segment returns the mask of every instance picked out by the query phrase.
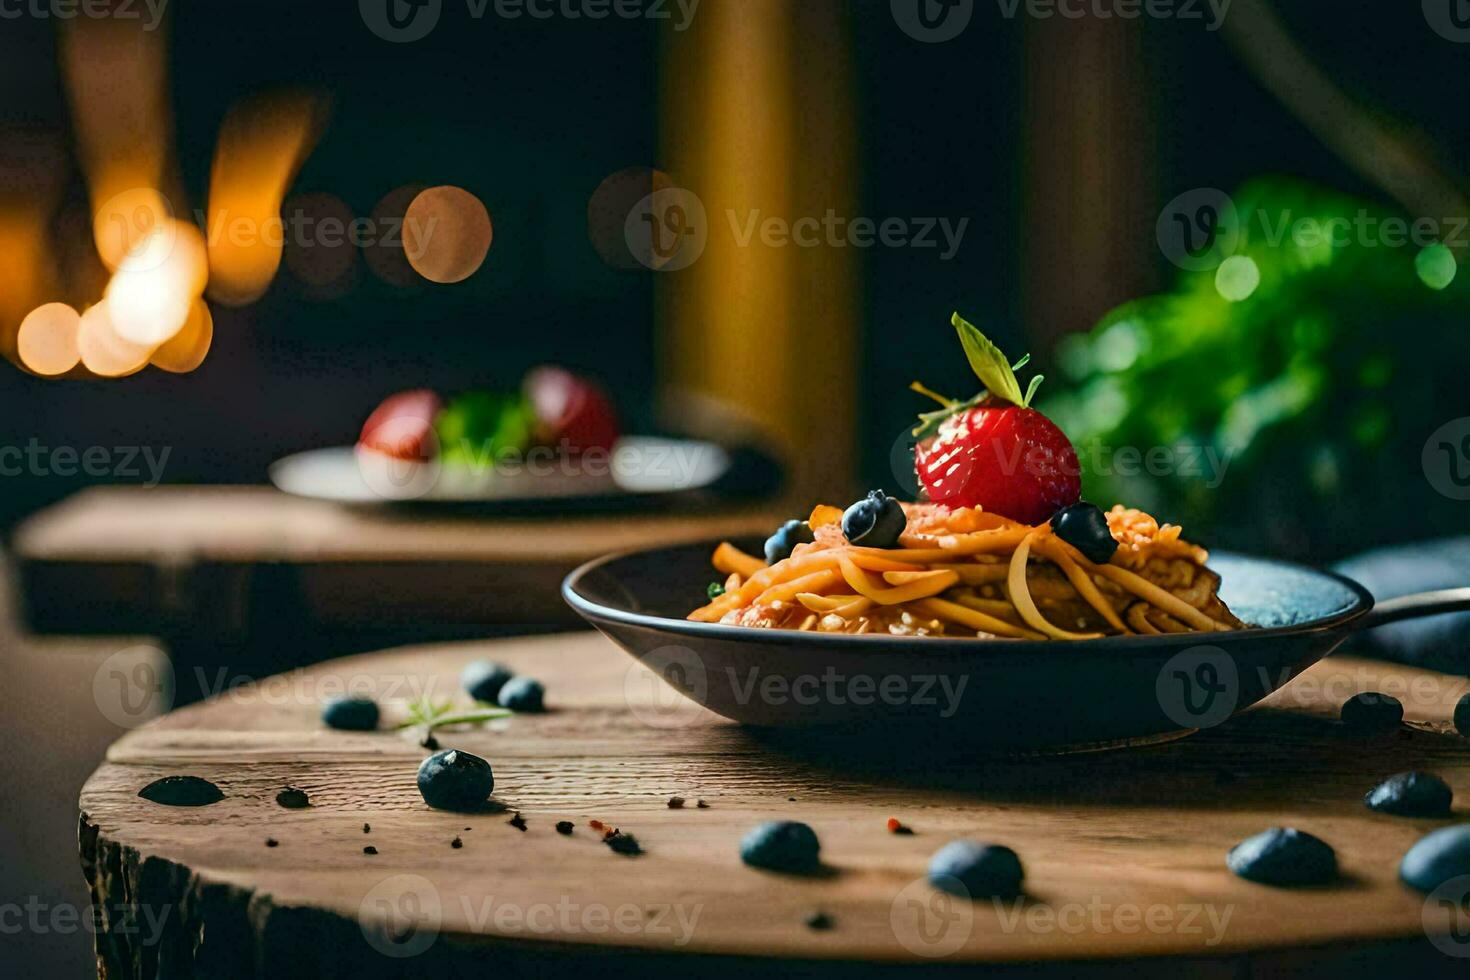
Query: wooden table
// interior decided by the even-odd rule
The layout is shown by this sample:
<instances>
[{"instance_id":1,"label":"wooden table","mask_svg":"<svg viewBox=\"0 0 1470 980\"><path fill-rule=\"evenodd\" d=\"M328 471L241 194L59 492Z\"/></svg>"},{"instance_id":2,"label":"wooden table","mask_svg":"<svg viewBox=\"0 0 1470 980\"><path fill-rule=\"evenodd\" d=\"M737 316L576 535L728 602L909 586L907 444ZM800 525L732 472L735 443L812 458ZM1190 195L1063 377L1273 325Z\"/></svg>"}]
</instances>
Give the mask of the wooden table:
<instances>
[{"instance_id":1,"label":"wooden table","mask_svg":"<svg viewBox=\"0 0 1470 980\"><path fill-rule=\"evenodd\" d=\"M78 634L149 634L164 637L175 659L180 701L193 700L223 668L231 676L264 676L321 656L379 648L386 644L444 640L581 625L559 596L560 580L578 565L600 555L633 548L769 531L778 516L768 507L677 514L649 511L607 515L479 519L392 508L351 508L298 498L264 487L165 487L110 487L85 491L33 517L17 530L13 543L25 619L36 632Z\"/></svg>"},{"instance_id":2,"label":"wooden table","mask_svg":"<svg viewBox=\"0 0 1470 980\"><path fill-rule=\"evenodd\" d=\"M985 965L1003 973L1112 976L1463 975L1466 961L1447 956L1425 938L1449 922L1396 880L1398 858L1421 835L1445 822L1391 817L1366 810L1361 795L1383 777L1414 767L1441 773L1458 793L1461 820L1470 800L1470 741L1448 733L1449 710L1470 681L1341 657L1318 664L1258 711L1172 744L1094 755L991 759L937 745L889 746L840 758L811 737L777 738L700 714L656 712L654 678L595 634L578 634L403 650L339 660L173 713L120 739L81 793L81 857L97 903L125 922L136 905L164 918L160 941L146 943L147 926L98 936L105 976L478 976L575 970L751 976L755 970L831 975ZM354 679L383 698L428 684L449 693L464 662L489 655L544 679L551 713L513 718L498 729L439 736L494 763L499 811L466 816L427 809L414 785L423 750L404 734L328 732L317 721L317 699ZM1344 878L1332 887L1286 890L1247 883L1224 869L1224 853L1239 840L1273 825L1299 826L1336 846ZM960 836L1012 845L1026 865L1028 898L1019 906L948 901L923 881L929 855ZM812 877L781 876L741 865L739 838L762 819L802 819L819 833L826 870ZM1362 688L1402 692L1413 726L1387 736L1350 736L1333 720L1338 703ZM158 777L183 773L214 780L226 799L201 809L170 808L140 800L138 790ZM646 853L633 858L612 852L588 825L595 818L636 836ZM287 785L309 793L310 809L283 809L274 798ZM884 829L890 815L914 829L908 837ZM831 918L827 930L806 924L817 911ZM577 825L568 837L553 829L563 819Z\"/></svg>"}]
</instances>

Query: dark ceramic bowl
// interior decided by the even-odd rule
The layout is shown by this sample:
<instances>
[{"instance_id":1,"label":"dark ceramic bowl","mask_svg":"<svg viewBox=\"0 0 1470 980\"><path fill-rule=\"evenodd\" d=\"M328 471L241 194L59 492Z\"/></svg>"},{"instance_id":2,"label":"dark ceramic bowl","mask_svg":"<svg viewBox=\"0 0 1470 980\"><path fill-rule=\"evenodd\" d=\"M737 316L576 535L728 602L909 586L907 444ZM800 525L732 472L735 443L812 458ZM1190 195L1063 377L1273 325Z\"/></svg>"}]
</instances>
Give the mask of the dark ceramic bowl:
<instances>
[{"instance_id":1,"label":"dark ceramic bowl","mask_svg":"<svg viewBox=\"0 0 1470 980\"><path fill-rule=\"evenodd\" d=\"M917 727L980 747L1015 748L1104 745L1149 740L1218 724L1259 701L1336 648L1355 630L1405 618L1470 607L1470 588L1397 600L1377 607L1363 586L1339 575L1279 561L1215 552L1209 564L1222 576L1222 596L1236 614L1259 628L1231 633L1112 637L1085 641L1011 641L831 634L749 628L690 622L683 616L704 603L707 584L718 577L709 564L714 542L642 551L598 559L569 575L562 594L576 611L678 691L720 715L754 726L832 726L850 729ZM752 553L759 553L759 542L743 542Z\"/></svg>"}]
</instances>

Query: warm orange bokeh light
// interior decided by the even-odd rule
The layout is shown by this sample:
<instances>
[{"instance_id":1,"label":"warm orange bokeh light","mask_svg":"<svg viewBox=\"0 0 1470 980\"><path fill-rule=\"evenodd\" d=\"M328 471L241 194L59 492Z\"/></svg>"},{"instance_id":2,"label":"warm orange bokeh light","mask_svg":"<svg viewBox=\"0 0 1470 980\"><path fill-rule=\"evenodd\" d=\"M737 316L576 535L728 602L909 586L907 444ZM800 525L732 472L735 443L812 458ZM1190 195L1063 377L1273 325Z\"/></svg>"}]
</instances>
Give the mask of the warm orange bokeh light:
<instances>
[{"instance_id":1,"label":"warm orange bokeh light","mask_svg":"<svg viewBox=\"0 0 1470 980\"><path fill-rule=\"evenodd\" d=\"M114 272L121 267L126 259L143 247L171 221L170 210L162 195L152 188L134 187L112 196L99 206L93 217L93 235L98 253L107 269Z\"/></svg>"},{"instance_id":2,"label":"warm orange bokeh light","mask_svg":"<svg viewBox=\"0 0 1470 980\"><path fill-rule=\"evenodd\" d=\"M172 151L172 115L168 93L167 32L139 30L138 24L118 18L80 18L68 22L60 33L59 54L74 124L72 128L92 203L94 242L108 270L116 270L128 253L172 214L167 198L179 195Z\"/></svg>"},{"instance_id":3,"label":"warm orange bokeh light","mask_svg":"<svg viewBox=\"0 0 1470 980\"><path fill-rule=\"evenodd\" d=\"M202 297L195 299L190 307L185 324L176 335L153 352L151 359L152 365L170 373L189 373L200 366L209 352L213 337L213 318L207 304Z\"/></svg>"},{"instance_id":4,"label":"warm orange bokeh light","mask_svg":"<svg viewBox=\"0 0 1470 980\"><path fill-rule=\"evenodd\" d=\"M19 357L24 365L33 372L45 376L61 375L75 368L79 362L78 336L81 318L75 309L64 303L48 303L32 311L20 325L17 341Z\"/></svg>"},{"instance_id":5,"label":"warm orange bokeh light","mask_svg":"<svg viewBox=\"0 0 1470 980\"><path fill-rule=\"evenodd\" d=\"M406 257L414 269L426 279L440 284L456 283L468 278L480 268L492 243L493 229L489 212L476 196L461 188L446 185L428 188L416 196L406 212L403 229L403 244Z\"/></svg>"},{"instance_id":6,"label":"warm orange bokeh light","mask_svg":"<svg viewBox=\"0 0 1470 980\"><path fill-rule=\"evenodd\" d=\"M111 321L107 302L100 302L88 308L81 318L78 334L78 345L82 364L92 373L103 377L116 378L135 373L147 365L153 348L130 342L118 335Z\"/></svg>"},{"instance_id":7,"label":"warm orange bokeh light","mask_svg":"<svg viewBox=\"0 0 1470 980\"><path fill-rule=\"evenodd\" d=\"M126 257L107 288L106 299L112 324L120 337L134 344L151 348L166 341L179 332L189 314L190 304L201 294L208 276L207 253L202 233L191 224L169 220Z\"/></svg>"},{"instance_id":8,"label":"warm orange bokeh light","mask_svg":"<svg viewBox=\"0 0 1470 980\"><path fill-rule=\"evenodd\" d=\"M251 98L233 108L222 125L211 175L208 215L209 296L229 306L243 306L260 298L267 291L281 263L287 230L281 212L285 192L319 136L327 107L323 99L309 95L299 94Z\"/></svg>"}]
</instances>

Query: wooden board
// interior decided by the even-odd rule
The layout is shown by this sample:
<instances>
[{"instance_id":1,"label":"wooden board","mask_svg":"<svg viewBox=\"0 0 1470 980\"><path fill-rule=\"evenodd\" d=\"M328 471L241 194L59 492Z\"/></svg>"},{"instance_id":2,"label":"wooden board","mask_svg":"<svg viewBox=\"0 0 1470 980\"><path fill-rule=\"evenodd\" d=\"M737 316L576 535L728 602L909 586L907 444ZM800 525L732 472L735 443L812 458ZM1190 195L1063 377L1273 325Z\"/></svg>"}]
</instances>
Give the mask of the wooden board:
<instances>
[{"instance_id":1,"label":"wooden board","mask_svg":"<svg viewBox=\"0 0 1470 980\"><path fill-rule=\"evenodd\" d=\"M752 958L819 965L1048 964L1067 975L1128 960L1127 974L1242 976L1242 962L1277 971L1385 962L1429 972L1463 967L1424 940L1425 899L1396 882L1399 856L1439 821L1396 818L1367 811L1361 796L1381 778L1413 767L1437 772L1470 801L1470 741L1446 732L1449 712L1470 681L1341 657L1320 664L1249 716L1171 744L1089 755L993 759L936 745L853 747L845 758L812 736L772 737L707 716L673 715L688 724L652 728L655 680L600 637L586 634L403 650L335 661L181 710L122 738L80 794L82 859L99 905L142 903L171 912L162 943L104 932L98 944L107 975L401 975L569 968L618 950L618 966L749 973ZM501 730L441 735L441 742L491 759L504 812L461 816L426 808L413 780L424 750L399 733L344 734L322 728L316 702L350 684L385 698L454 690L463 663L489 655L547 682L550 714L512 718ZM1224 869L1224 853L1242 838L1279 824L1319 834L1337 849L1344 879L1333 887L1284 891L1244 882ZM964 837L1007 843L1026 863L1028 898L1019 906L947 901L923 882L928 857L944 842ZM821 837L824 873L794 878L744 867L737 856L741 835L768 818L807 821ZM1361 689L1400 690L1416 727L1380 738L1349 735L1332 720L1339 702ZM153 778L190 773L216 781L227 799L199 810L158 806L136 796ZM587 825L595 818L638 836L647 853L635 858L613 854ZM310 809L284 810L274 798L288 784L310 793ZM816 910L831 916L832 929L812 929L804 922ZM889 816L914 828L911 837L886 832ZM509 810L524 815L526 831L508 825ZM553 830L560 819L577 824L571 837Z\"/></svg>"}]
</instances>

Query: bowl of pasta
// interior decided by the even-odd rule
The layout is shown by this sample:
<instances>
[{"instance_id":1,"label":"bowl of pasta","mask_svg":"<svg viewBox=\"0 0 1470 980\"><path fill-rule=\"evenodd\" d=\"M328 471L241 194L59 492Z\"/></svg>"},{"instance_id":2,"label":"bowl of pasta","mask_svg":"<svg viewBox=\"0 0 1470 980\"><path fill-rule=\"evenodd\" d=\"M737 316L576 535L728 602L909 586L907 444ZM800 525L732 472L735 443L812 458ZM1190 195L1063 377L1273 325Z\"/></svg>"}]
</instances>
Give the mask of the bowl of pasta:
<instances>
[{"instance_id":1,"label":"bowl of pasta","mask_svg":"<svg viewBox=\"0 0 1470 980\"><path fill-rule=\"evenodd\" d=\"M1267 696L1342 643L1354 630L1470 606L1470 589L1407 597L1377 606L1364 587L1340 575L1284 561L1205 551L1174 526L1132 507L1100 508L1081 499L1076 453L1062 432L1030 405L1036 382L1023 394L1011 364L974 328L956 315L954 324L985 391L963 402L914 387L942 405L920 418L914 466L924 500L904 503L878 490L845 507L821 505L773 530L770 538L657 548L599 559L573 572L562 591L570 606L690 702L743 724L772 727L941 728L970 745L1004 748L1101 747L1160 739L1221 723ZM675 702L667 717L676 724L693 717Z\"/></svg>"}]
</instances>

